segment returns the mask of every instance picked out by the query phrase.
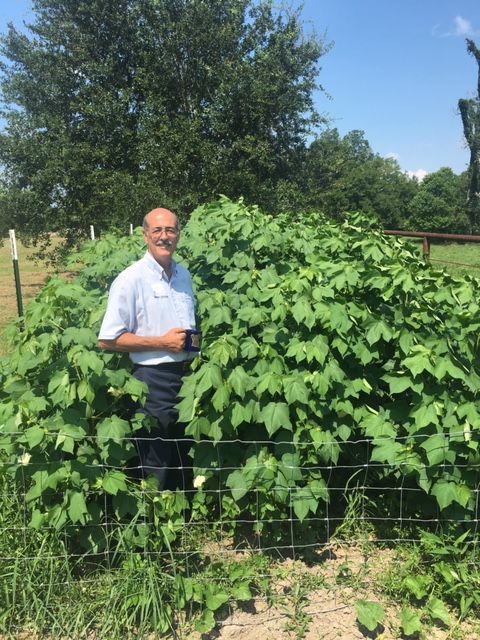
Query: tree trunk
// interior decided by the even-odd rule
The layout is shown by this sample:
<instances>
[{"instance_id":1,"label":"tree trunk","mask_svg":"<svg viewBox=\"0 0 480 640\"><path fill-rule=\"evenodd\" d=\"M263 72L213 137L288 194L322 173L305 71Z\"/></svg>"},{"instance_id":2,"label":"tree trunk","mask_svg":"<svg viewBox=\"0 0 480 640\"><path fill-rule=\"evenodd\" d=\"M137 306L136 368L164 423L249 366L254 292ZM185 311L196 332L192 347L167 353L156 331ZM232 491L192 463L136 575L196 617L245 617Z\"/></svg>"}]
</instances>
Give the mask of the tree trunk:
<instances>
[{"instance_id":1,"label":"tree trunk","mask_svg":"<svg viewBox=\"0 0 480 640\"><path fill-rule=\"evenodd\" d=\"M477 95L475 99L461 99L458 104L462 120L465 138L470 148L470 156L469 171L470 177L467 198L467 204L470 221L471 231L477 230L480 216L480 51L476 46L472 40L467 39L467 51L475 57L478 65L478 72Z\"/></svg>"}]
</instances>

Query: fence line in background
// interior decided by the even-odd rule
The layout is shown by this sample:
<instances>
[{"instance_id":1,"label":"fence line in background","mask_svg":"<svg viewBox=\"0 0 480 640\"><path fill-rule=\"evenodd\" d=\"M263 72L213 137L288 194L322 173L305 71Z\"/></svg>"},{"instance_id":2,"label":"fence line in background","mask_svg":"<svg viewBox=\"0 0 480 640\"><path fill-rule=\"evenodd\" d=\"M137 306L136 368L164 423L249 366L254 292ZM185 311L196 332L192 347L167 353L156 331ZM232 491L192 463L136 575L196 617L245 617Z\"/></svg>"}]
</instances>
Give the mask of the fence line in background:
<instances>
[{"instance_id":1,"label":"fence line in background","mask_svg":"<svg viewBox=\"0 0 480 640\"><path fill-rule=\"evenodd\" d=\"M423 242L422 249L423 256L426 261L432 261L430 257L430 239L434 239L449 240L453 242L480 242L480 235L453 234L432 232L417 232L394 230L384 230L384 234L388 235L405 237L422 238ZM474 265L471 265L441 260L432 260L437 262L451 264L460 266L479 268Z\"/></svg>"}]
</instances>

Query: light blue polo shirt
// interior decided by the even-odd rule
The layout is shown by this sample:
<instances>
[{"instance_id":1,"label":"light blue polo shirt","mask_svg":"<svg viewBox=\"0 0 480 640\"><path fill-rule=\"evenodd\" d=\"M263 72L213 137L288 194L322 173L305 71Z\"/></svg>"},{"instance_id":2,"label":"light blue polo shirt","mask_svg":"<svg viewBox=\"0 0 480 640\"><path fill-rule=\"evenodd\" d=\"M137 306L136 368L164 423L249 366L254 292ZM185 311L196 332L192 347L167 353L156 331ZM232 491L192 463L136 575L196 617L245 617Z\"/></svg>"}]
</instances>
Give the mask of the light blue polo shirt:
<instances>
[{"instance_id":1,"label":"light blue polo shirt","mask_svg":"<svg viewBox=\"0 0 480 640\"><path fill-rule=\"evenodd\" d=\"M172 260L172 276L169 281L164 270L147 251L145 256L121 272L113 282L110 289L107 307L98 338L102 340L113 340L127 331L140 336L161 336L173 328L195 329L195 309L191 278L188 270ZM179 361L191 358L191 354L185 352L175 353L163 350L153 351L133 352L129 354L132 361L139 364L155 364Z\"/></svg>"}]
</instances>

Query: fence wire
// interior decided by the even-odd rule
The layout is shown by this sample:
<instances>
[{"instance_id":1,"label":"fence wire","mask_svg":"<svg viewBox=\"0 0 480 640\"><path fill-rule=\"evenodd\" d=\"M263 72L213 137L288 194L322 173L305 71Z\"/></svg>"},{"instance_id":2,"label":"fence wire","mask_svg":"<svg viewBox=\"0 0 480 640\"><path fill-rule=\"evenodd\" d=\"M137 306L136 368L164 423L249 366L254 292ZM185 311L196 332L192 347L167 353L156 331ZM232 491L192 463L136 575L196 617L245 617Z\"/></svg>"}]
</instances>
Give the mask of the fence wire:
<instances>
[{"instance_id":1,"label":"fence wire","mask_svg":"<svg viewBox=\"0 0 480 640\"><path fill-rule=\"evenodd\" d=\"M84 593L96 594L99 574L107 575L122 599L121 572L126 563L141 558L160 565L165 576L197 577L199 566L215 566L219 563L241 565L246 558L267 558L276 564L278 574L273 581L271 565L258 565L254 575L258 584L270 581L271 589L252 591L248 607L232 608L217 617L217 634L227 638L262 625L273 633L276 624L288 625L298 618L298 605L309 620L324 618L330 622L318 637L365 637L357 629L354 601L373 588L376 573L371 571L372 558L386 556L399 545L420 544L422 531L434 533L448 526L463 528L471 533L465 544L472 551L467 564L472 574L478 573L477 552L479 517L480 463L467 465L478 481L470 489L476 507L468 518L446 517L438 508L428 513L419 508L426 491L411 482L412 465L406 462L404 466L369 461L370 442L367 438L341 442L342 453L365 451L365 462L335 464L285 465L292 472L319 473L325 482L325 500L319 500L317 509L300 518L295 513L296 500L301 498L302 484L287 487L274 483L268 495L282 494L287 514L265 513L260 506L265 504L265 488L255 484L246 491L241 500L250 507L234 517L225 510L225 496L232 500L235 491L224 483L228 475L243 468L220 464L222 457L211 455L215 462L210 469L184 469L195 478L199 472L207 477L201 487L187 486L185 504L174 517L159 518L152 506L170 500L174 493L142 487L142 481L134 478L141 470L134 464L127 469L107 464L86 466L101 472L119 471L133 476L126 486L143 500L137 522L149 527L147 540L129 547L126 542L133 518L115 516L111 501L116 497L91 487L83 489L86 505L101 503L102 515L98 523L67 523L32 527L31 475L36 471L48 469L48 461L23 463L18 468L24 472L23 480L12 481L7 462L0 463L0 506L0 581L15 612L6 627L0 629L10 637L19 637L33 622L29 617L24 592L21 598L12 591L12 572L35 581L29 588L42 602L43 616L58 606L50 592L61 593L67 607ZM242 448L283 446L295 451L308 452L312 459L318 454L313 442L276 442L233 439L220 442L203 441L201 446ZM103 549L86 551L79 542L82 533L84 540L99 527L104 531L107 544ZM61 504L65 492L45 487L45 502ZM181 637L189 622L179 610L172 634ZM192 508L199 493L203 495L207 509ZM417 465L417 472L442 469L441 465ZM228 584L229 576L215 575L215 585ZM267 465L258 463L250 471L260 474L267 469ZM67 629L52 624L51 632L69 634L67 623ZM138 576L139 586L149 579L140 567ZM407 438L385 438L385 442L406 442ZM61 432L45 435L55 443ZM297 593L299 586L309 583L309 590ZM448 435L439 451L448 451ZM414 435L407 440L424 440L426 436ZM170 528L172 536L166 543L165 532ZM444 458L443 467L449 468L448 459ZM48 536L57 542L47 545ZM150 637L139 632L135 637ZM322 446L339 445L333 441ZM51 575L56 575L54 588ZM90 637L109 637L101 634Z\"/></svg>"}]
</instances>

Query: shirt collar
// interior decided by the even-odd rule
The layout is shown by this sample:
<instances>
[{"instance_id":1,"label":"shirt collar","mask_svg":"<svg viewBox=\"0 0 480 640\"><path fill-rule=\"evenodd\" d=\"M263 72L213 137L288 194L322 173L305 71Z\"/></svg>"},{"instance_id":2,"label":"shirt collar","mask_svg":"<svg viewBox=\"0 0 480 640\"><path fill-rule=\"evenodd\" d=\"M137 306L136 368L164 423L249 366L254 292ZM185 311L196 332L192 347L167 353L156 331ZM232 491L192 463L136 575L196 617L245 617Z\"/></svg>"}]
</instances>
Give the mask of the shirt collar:
<instances>
[{"instance_id":1,"label":"shirt collar","mask_svg":"<svg viewBox=\"0 0 480 640\"><path fill-rule=\"evenodd\" d=\"M149 251L146 251L144 258L146 261L149 268L158 274L163 278L168 279L167 275L164 269L152 256ZM172 279L176 275L177 271L177 263L172 259L171 266L172 264Z\"/></svg>"}]
</instances>

